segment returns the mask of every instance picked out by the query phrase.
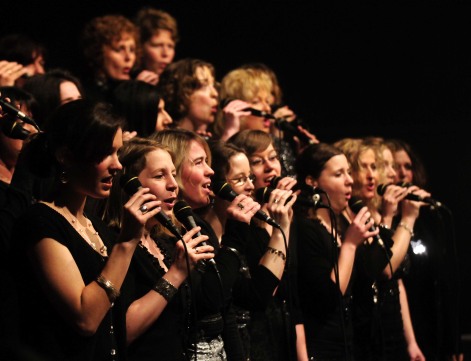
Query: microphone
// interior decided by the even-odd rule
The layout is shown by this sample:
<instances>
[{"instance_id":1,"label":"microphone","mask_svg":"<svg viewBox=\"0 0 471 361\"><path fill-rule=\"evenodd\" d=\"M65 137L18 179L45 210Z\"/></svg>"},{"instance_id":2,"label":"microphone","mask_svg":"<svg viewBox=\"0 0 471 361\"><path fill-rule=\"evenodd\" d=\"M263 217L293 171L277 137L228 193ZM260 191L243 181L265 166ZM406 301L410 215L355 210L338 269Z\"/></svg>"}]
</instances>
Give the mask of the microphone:
<instances>
[{"instance_id":1,"label":"microphone","mask_svg":"<svg viewBox=\"0 0 471 361\"><path fill-rule=\"evenodd\" d=\"M270 182L270 187L273 188L277 188L277 186L279 182L283 177L279 176L275 176L277 177L272 178ZM326 194L326 192L322 189L318 187L311 187L311 191L315 194ZM292 189L294 192L302 188L303 187L299 184L301 183L296 183L292 188Z\"/></svg>"},{"instance_id":2,"label":"microphone","mask_svg":"<svg viewBox=\"0 0 471 361\"><path fill-rule=\"evenodd\" d=\"M276 119L274 115L270 113L256 109L249 107L246 108L242 110L245 111L250 111L252 115L269 119L273 119L274 120ZM231 102L238 99L232 98L225 98L220 100L220 108L222 109L226 106Z\"/></svg>"},{"instance_id":3,"label":"microphone","mask_svg":"<svg viewBox=\"0 0 471 361\"><path fill-rule=\"evenodd\" d=\"M223 180L213 182L213 190L216 195L225 200L230 201L234 200L238 195L232 188L228 183ZM264 212L259 209L254 215L254 217L267 223L281 230L281 226L273 219Z\"/></svg>"},{"instance_id":4,"label":"microphone","mask_svg":"<svg viewBox=\"0 0 471 361\"><path fill-rule=\"evenodd\" d=\"M24 122L34 126L39 132L41 130L35 121L10 103L5 100L4 98L0 97L0 104L4 112L9 114L24 121Z\"/></svg>"},{"instance_id":5,"label":"microphone","mask_svg":"<svg viewBox=\"0 0 471 361\"><path fill-rule=\"evenodd\" d=\"M270 180L270 187L273 188L277 188L277 186L280 181L283 177L279 176L276 176ZM301 187L299 183L297 183L291 188L293 191L294 192L300 189Z\"/></svg>"},{"instance_id":6,"label":"microphone","mask_svg":"<svg viewBox=\"0 0 471 361\"><path fill-rule=\"evenodd\" d=\"M329 208L323 204L319 202L320 200L320 195L316 193L310 198L306 198L298 197L294 203L309 207L324 208ZM269 187L265 187L255 190L255 199L260 203L267 203L271 194L274 189ZM293 196L289 196L285 204L291 200Z\"/></svg>"},{"instance_id":7,"label":"microphone","mask_svg":"<svg viewBox=\"0 0 471 361\"><path fill-rule=\"evenodd\" d=\"M442 205L441 202L437 201L430 197L422 197L418 195L412 193L408 193L405 198L414 201L418 201L427 203L433 206L439 207ZM389 183L387 184L379 184L377 188L377 191L378 195L383 196L388 186L392 185L394 183ZM402 187L409 187L413 184L406 182L399 182L395 184Z\"/></svg>"},{"instance_id":8,"label":"microphone","mask_svg":"<svg viewBox=\"0 0 471 361\"><path fill-rule=\"evenodd\" d=\"M356 197L351 197L348 203L351 210L356 214L364 207L364 203L363 202L360 198ZM384 243L380 237L379 232L377 235L373 236L374 240L383 247L384 247ZM373 224L370 229L371 232L376 231L376 226Z\"/></svg>"},{"instance_id":9,"label":"microphone","mask_svg":"<svg viewBox=\"0 0 471 361\"><path fill-rule=\"evenodd\" d=\"M292 136L296 136L303 142L307 144L311 144L312 139L310 138L305 134L300 131L297 127L287 120L283 118L275 118L274 125L280 130L291 135Z\"/></svg>"},{"instance_id":10,"label":"microphone","mask_svg":"<svg viewBox=\"0 0 471 361\"><path fill-rule=\"evenodd\" d=\"M197 227L191 207L183 200L178 200L173 208L174 214L179 221L184 225L187 230ZM211 258L211 259L206 260L210 263L216 266L215 260ZM199 244L203 246L208 245L204 240ZM195 238L201 235L201 232L197 231L199 232L193 237Z\"/></svg>"},{"instance_id":11,"label":"microphone","mask_svg":"<svg viewBox=\"0 0 471 361\"><path fill-rule=\"evenodd\" d=\"M14 117L7 115L0 120L0 127L3 133L8 137L14 139L25 140L30 134L30 132L22 127L22 125L17 121L16 121Z\"/></svg>"},{"instance_id":12,"label":"microphone","mask_svg":"<svg viewBox=\"0 0 471 361\"><path fill-rule=\"evenodd\" d=\"M143 186L139 180L136 176L126 175L128 174L123 174L120 179L120 185L126 193L130 196L137 192ZM179 239L183 238L178 229L168 216L162 211L159 211L154 217L165 227L174 235Z\"/></svg>"}]
</instances>

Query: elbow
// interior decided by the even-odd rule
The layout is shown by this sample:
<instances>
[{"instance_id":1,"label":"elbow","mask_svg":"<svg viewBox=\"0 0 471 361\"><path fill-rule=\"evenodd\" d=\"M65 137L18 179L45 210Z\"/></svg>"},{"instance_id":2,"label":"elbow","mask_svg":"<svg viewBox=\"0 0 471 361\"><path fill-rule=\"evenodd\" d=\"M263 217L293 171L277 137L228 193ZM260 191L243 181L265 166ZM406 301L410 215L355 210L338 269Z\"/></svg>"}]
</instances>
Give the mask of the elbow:
<instances>
[{"instance_id":1,"label":"elbow","mask_svg":"<svg viewBox=\"0 0 471 361\"><path fill-rule=\"evenodd\" d=\"M75 325L78 331L78 332L81 336L88 337L95 335L97 331L99 326L100 325L95 322L91 322L90 320L80 320Z\"/></svg>"},{"instance_id":2,"label":"elbow","mask_svg":"<svg viewBox=\"0 0 471 361\"><path fill-rule=\"evenodd\" d=\"M391 268L392 267L388 266L384 269L383 273L383 277L384 276L386 280L391 280L393 278L394 272Z\"/></svg>"}]
</instances>

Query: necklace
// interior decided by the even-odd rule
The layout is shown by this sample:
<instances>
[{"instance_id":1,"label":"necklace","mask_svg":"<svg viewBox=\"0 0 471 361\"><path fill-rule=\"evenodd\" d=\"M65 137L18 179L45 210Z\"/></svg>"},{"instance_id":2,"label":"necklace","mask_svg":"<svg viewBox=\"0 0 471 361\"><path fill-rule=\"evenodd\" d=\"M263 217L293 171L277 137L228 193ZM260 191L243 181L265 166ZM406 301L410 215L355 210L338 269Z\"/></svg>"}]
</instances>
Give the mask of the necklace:
<instances>
[{"instance_id":1,"label":"necklace","mask_svg":"<svg viewBox=\"0 0 471 361\"><path fill-rule=\"evenodd\" d=\"M335 227L333 230L331 225L330 225L321 218L319 217L314 218L333 236L335 236L335 243L337 247L340 247L342 242L342 237L341 235ZM331 233L334 232L333 234Z\"/></svg>"},{"instance_id":2,"label":"necklace","mask_svg":"<svg viewBox=\"0 0 471 361\"><path fill-rule=\"evenodd\" d=\"M74 217L67 207L61 207L62 212L66 218L73 227L87 242L94 250L98 252L102 255L107 255L107 248L102 241L98 233L94 228L90 220L84 215L86 222L86 227L82 226L78 219Z\"/></svg>"}]
</instances>

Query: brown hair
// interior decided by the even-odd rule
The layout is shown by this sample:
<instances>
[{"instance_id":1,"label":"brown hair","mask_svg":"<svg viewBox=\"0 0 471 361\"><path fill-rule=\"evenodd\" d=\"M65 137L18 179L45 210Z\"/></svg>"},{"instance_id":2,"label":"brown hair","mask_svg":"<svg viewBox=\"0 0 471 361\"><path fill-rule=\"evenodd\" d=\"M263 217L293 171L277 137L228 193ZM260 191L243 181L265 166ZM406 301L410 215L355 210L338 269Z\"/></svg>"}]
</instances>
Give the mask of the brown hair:
<instances>
[{"instance_id":1,"label":"brown hair","mask_svg":"<svg viewBox=\"0 0 471 361\"><path fill-rule=\"evenodd\" d=\"M139 29L141 42L143 43L149 40L152 36L157 34L161 30L168 30L171 34L172 39L176 44L179 40L178 27L176 19L171 15L168 12L150 7L144 7L138 11L134 20L135 23Z\"/></svg>"},{"instance_id":2,"label":"brown hair","mask_svg":"<svg viewBox=\"0 0 471 361\"><path fill-rule=\"evenodd\" d=\"M250 156L255 153L265 151L273 142L273 138L267 133L260 130L245 129L247 130L240 131L233 135L228 141L245 150L246 154Z\"/></svg>"},{"instance_id":3,"label":"brown hair","mask_svg":"<svg viewBox=\"0 0 471 361\"><path fill-rule=\"evenodd\" d=\"M204 86L196 75L197 69L207 67L215 79L215 70L213 65L203 60L191 58L186 58L169 64L162 73L157 86L164 99L166 109L172 118L176 123L188 113L190 102L190 96L197 90Z\"/></svg>"},{"instance_id":4,"label":"brown hair","mask_svg":"<svg viewBox=\"0 0 471 361\"><path fill-rule=\"evenodd\" d=\"M144 170L147 165L147 155L154 150L162 150L169 153L173 161L174 155L170 148L152 139L142 138L137 136L124 143L119 153L119 160L123 167L121 171L117 173L113 180L113 184L110 196L107 200L104 209L103 218L111 228L120 230L121 226L123 211L122 213L123 205L131 198L122 188L120 184L121 178L124 174L128 175L137 176ZM159 222L155 231L158 235L161 232L171 235ZM175 222L174 218L172 214L172 220Z\"/></svg>"},{"instance_id":5,"label":"brown hair","mask_svg":"<svg viewBox=\"0 0 471 361\"><path fill-rule=\"evenodd\" d=\"M94 73L95 76L99 76L103 70L103 60L104 62L103 49L103 45L110 45L115 41L120 40L124 34L129 34L135 39L136 47L136 67L141 55L141 51L140 47L139 34L138 30L134 23L124 16L112 14L93 18L86 24L82 32L81 39L81 46L86 63Z\"/></svg>"}]
</instances>

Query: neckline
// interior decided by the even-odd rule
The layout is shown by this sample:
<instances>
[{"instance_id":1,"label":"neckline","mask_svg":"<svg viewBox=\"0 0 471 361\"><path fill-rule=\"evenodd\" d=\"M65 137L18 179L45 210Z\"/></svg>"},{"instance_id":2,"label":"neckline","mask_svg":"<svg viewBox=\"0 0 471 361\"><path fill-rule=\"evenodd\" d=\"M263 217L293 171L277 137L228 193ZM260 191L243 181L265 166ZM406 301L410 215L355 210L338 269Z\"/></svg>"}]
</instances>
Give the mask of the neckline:
<instances>
[{"instance_id":1,"label":"neckline","mask_svg":"<svg viewBox=\"0 0 471 361\"><path fill-rule=\"evenodd\" d=\"M108 257L107 248L98 233L93 226L92 222L88 218L84 213L84 216L87 222L87 226L85 227L81 225L77 218L73 216L69 209L65 206L61 207L56 206L53 202L40 202L53 210L65 219L67 222L81 238L85 240L88 245L98 254L103 257ZM98 241L93 241L91 237L96 237Z\"/></svg>"}]
</instances>

